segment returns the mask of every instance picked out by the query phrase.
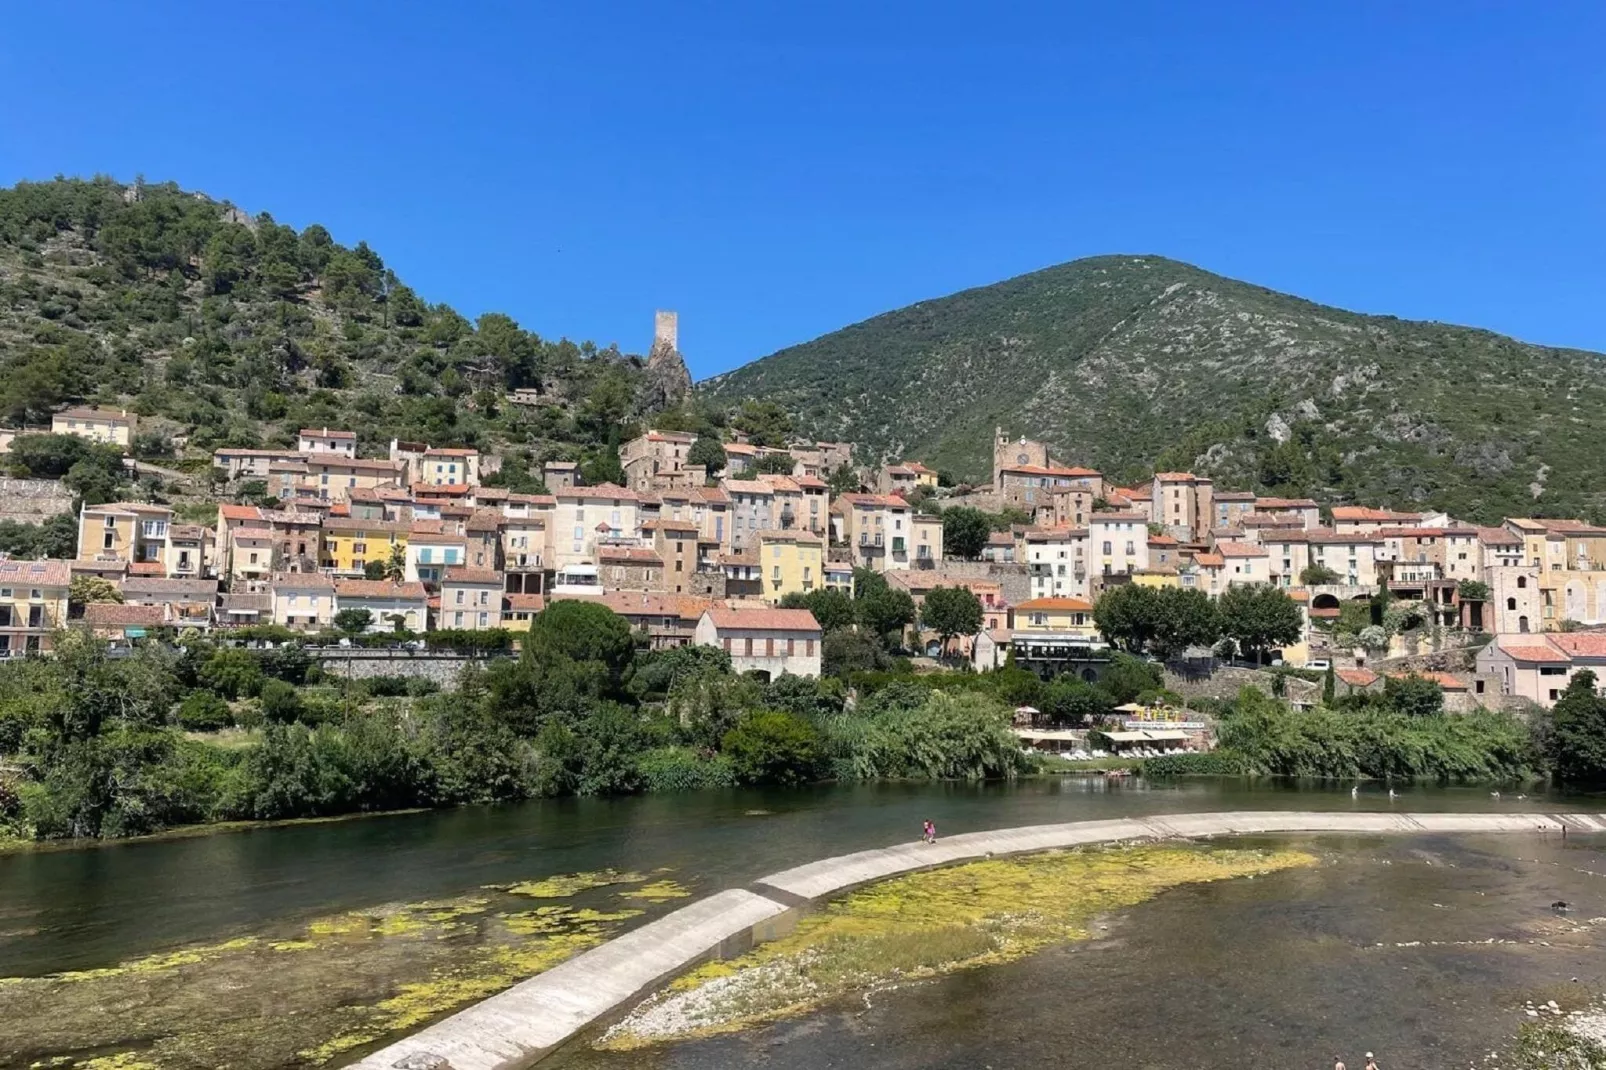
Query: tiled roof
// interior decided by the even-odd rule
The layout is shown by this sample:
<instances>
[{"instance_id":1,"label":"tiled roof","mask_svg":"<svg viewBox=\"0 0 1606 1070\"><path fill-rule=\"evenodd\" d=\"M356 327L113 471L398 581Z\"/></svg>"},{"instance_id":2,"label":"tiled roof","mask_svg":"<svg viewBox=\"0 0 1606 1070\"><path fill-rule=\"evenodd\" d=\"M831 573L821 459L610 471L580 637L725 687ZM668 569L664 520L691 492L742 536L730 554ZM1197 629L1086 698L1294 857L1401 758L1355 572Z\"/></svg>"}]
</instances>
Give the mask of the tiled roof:
<instances>
[{"instance_id":1,"label":"tiled roof","mask_svg":"<svg viewBox=\"0 0 1606 1070\"><path fill-rule=\"evenodd\" d=\"M477 456L479 451L468 448L431 448L424 451L424 456L468 457Z\"/></svg>"},{"instance_id":2,"label":"tiled roof","mask_svg":"<svg viewBox=\"0 0 1606 1070\"><path fill-rule=\"evenodd\" d=\"M215 598L218 593L218 580L212 579L168 578L154 577L130 577L121 585L126 598L173 596Z\"/></svg>"},{"instance_id":3,"label":"tiled roof","mask_svg":"<svg viewBox=\"0 0 1606 1070\"><path fill-rule=\"evenodd\" d=\"M1147 523L1149 519L1147 515L1138 512L1116 511L1101 511L1092 513L1089 520L1090 525L1096 523Z\"/></svg>"},{"instance_id":4,"label":"tiled roof","mask_svg":"<svg viewBox=\"0 0 1606 1070\"><path fill-rule=\"evenodd\" d=\"M397 534L409 532L408 523L372 518L367 519L359 518L330 516L322 519L321 526L326 532L357 533L370 532L378 534Z\"/></svg>"},{"instance_id":5,"label":"tiled roof","mask_svg":"<svg viewBox=\"0 0 1606 1070\"><path fill-rule=\"evenodd\" d=\"M138 561L130 563L129 572L133 575L158 577L165 574L165 567L160 561Z\"/></svg>"},{"instance_id":6,"label":"tiled roof","mask_svg":"<svg viewBox=\"0 0 1606 1070\"><path fill-rule=\"evenodd\" d=\"M473 568L466 566L456 566L445 569L443 576L443 583L465 583L469 584L486 583L502 584L504 580L503 573L495 570Z\"/></svg>"},{"instance_id":7,"label":"tiled roof","mask_svg":"<svg viewBox=\"0 0 1606 1070\"><path fill-rule=\"evenodd\" d=\"M1076 467L1044 466L1028 464L1022 464L1002 466L1001 471L1007 473L1070 478L1087 478L1100 476L1100 472L1088 468Z\"/></svg>"},{"instance_id":8,"label":"tiled roof","mask_svg":"<svg viewBox=\"0 0 1606 1070\"><path fill-rule=\"evenodd\" d=\"M734 630L760 630L793 631L818 633L820 628L812 613L805 609L751 609L714 605L705 610L716 628Z\"/></svg>"},{"instance_id":9,"label":"tiled roof","mask_svg":"<svg viewBox=\"0 0 1606 1070\"><path fill-rule=\"evenodd\" d=\"M335 586L335 579L327 574L307 572L300 573L290 572L276 572L271 576L270 585L275 588L302 590L332 590Z\"/></svg>"},{"instance_id":10,"label":"tiled roof","mask_svg":"<svg viewBox=\"0 0 1606 1070\"><path fill-rule=\"evenodd\" d=\"M84 621L91 627L156 627L166 623L166 611L165 605L130 605L110 603L90 603L85 606Z\"/></svg>"},{"instance_id":11,"label":"tiled roof","mask_svg":"<svg viewBox=\"0 0 1606 1070\"><path fill-rule=\"evenodd\" d=\"M1572 657L1606 657L1606 633L1596 632L1574 632L1547 635L1547 638L1552 645Z\"/></svg>"},{"instance_id":12,"label":"tiled roof","mask_svg":"<svg viewBox=\"0 0 1606 1070\"><path fill-rule=\"evenodd\" d=\"M356 434L350 431L338 430L324 428L322 429L300 429L298 435L306 437L318 437L336 439L348 439L355 440Z\"/></svg>"},{"instance_id":13,"label":"tiled roof","mask_svg":"<svg viewBox=\"0 0 1606 1070\"><path fill-rule=\"evenodd\" d=\"M1299 509L1318 508L1318 502L1308 498L1290 499L1273 497L1255 497L1256 507L1260 509Z\"/></svg>"},{"instance_id":14,"label":"tiled roof","mask_svg":"<svg viewBox=\"0 0 1606 1070\"><path fill-rule=\"evenodd\" d=\"M639 498L633 491L613 484L604 483L594 486L574 487L561 489L557 493L557 498L605 499L623 501L635 501Z\"/></svg>"},{"instance_id":15,"label":"tiled roof","mask_svg":"<svg viewBox=\"0 0 1606 1070\"><path fill-rule=\"evenodd\" d=\"M0 582L20 586L69 586L71 581L72 565L68 560L47 559L43 560L0 560Z\"/></svg>"},{"instance_id":16,"label":"tiled roof","mask_svg":"<svg viewBox=\"0 0 1606 1070\"><path fill-rule=\"evenodd\" d=\"M1224 567L1225 563L1225 559L1222 555L1215 553L1201 553L1193 555L1195 563L1201 567L1212 567L1217 568Z\"/></svg>"},{"instance_id":17,"label":"tiled roof","mask_svg":"<svg viewBox=\"0 0 1606 1070\"><path fill-rule=\"evenodd\" d=\"M796 529L778 530L773 529L759 531L756 536L760 541L802 543L820 545L824 543L824 537L804 529Z\"/></svg>"},{"instance_id":18,"label":"tiled roof","mask_svg":"<svg viewBox=\"0 0 1606 1070\"><path fill-rule=\"evenodd\" d=\"M1050 542L1073 541L1086 538L1088 534L1087 528L1059 528L1055 529L1041 529L1024 532L1024 539L1028 542ZM989 536L989 543L996 537L1003 544L1012 544L1013 538L1009 533L999 532Z\"/></svg>"},{"instance_id":19,"label":"tiled roof","mask_svg":"<svg viewBox=\"0 0 1606 1070\"><path fill-rule=\"evenodd\" d=\"M1415 671L1393 671L1386 673L1390 678L1400 680L1415 676L1436 683L1445 691L1467 691L1467 684L1448 672L1425 670Z\"/></svg>"},{"instance_id":20,"label":"tiled roof","mask_svg":"<svg viewBox=\"0 0 1606 1070\"><path fill-rule=\"evenodd\" d=\"M1359 687L1365 687L1376 683L1380 678L1378 674L1370 670L1362 668L1335 669L1335 677L1352 686Z\"/></svg>"},{"instance_id":21,"label":"tiled roof","mask_svg":"<svg viewBox=\"0 0 1606 1070\"><path fill-rule=\"evenodd\" d=\"M1571 658L1561 651L1539 642L1531 645L1509 645L1501 644L1500 649L1517 661L1533 663L1555 663L1560 664L1570 662Z\"/></svg>"},{"instance_id":22,"label":"tiled roof","mask_svg":"<svg viewBox=\"0 0 1606 1070\"><path fill-rule=\"evenodd\" d=\"M1415 520L1420 519L1420 514L1410 513L1401 513L1361 506L1334 506L1331 511L1334 521L1374 521L1381 522Z\"/></svg>"},{"instance_id":23,"label":"tiled roof","mask_svg":"<svg viewBox=\"0 0 1606 1070\"><path fill-rule=\"evenodd\" d=\"M634 547L605 546L598 548L597 555L600 562L620 562L632 564L662 565L662 558L653 550L648 548Z\"/></svg>"},{"instance_id":24,"label":"tiled roof","mask_svg":"<svg viewBox=\"0 0 1606 1070\"><path fill-rule=\"evenodd\" d=\"M85 407L72 407L57 412L54 416L102 420L127 423L132 422L133 417L123 411L99 408Z\"/></svg>"},{"instance_id":25,"label":"tiled roof","mask_svg":"<svg viewBox=\"0 0 1606 1070\"><path fill-rule=\"evenodd\" d=\"M1015 606L1016 611L1075 612L1090 612L1093 608L1091 603L1081 599L1069 597L1045 597L1027 600Z\"/></svg>"},{"instance_id":26,"label":"tiled roof","mask_svg":"<svg viewBox=\"0 0 1606 1070\"><path fill-rule=\"evenodd\" d=\"M1476 529L1480 542L1486 545L1500 545L1521 547L1524 543L1521 537L1503 528L1495 527L1479 527Z\"/></svg>"},{"instance_id":27,"label":"tiled roof","mask_svg":"<svg viewBox=\"0 0 1606 1070\"><path fill-rule=\"evenodd\" d=\"M426 591L422 583L394 583L384 580L342 579L335 582L336 597L422 600L426 598Z\"/></svg>"},{"instance_id":28,"label":"tiled roof","mask_svg":"<svg viewBox=\"0 0 1606 1070\"><path fill-rule=\"evenodd\" d=\"M545 596L540 594L522 593L510 593L504 595L504 608L513 611L520 611L541 612L545 607Z\"/></svg>"},{"instance_id":29,"label":"tiled roof","mask_svg":"<svg viewBox=\"0 0 1606 1070\"><path fill-rule=\"evenodd\" d=\"M1247 543L1227 541L1229 542L1219 542L1216 547L1216 552L1224 558L1229 557L1245 558L1270 556L1268 550L1262 546Z\"/></svg>"},{"instance_id":30,"label":"tiled roof","mask_svg":"<svg viewBox=\"0 0 1606 1070\"><path fill-rule=\"evenodd\" d=\"M1155 481L1168 482L1194 481L1201 478L1192 473L1184 472L1162 472L1154 476Z\"/></svg>"}]
</instances>

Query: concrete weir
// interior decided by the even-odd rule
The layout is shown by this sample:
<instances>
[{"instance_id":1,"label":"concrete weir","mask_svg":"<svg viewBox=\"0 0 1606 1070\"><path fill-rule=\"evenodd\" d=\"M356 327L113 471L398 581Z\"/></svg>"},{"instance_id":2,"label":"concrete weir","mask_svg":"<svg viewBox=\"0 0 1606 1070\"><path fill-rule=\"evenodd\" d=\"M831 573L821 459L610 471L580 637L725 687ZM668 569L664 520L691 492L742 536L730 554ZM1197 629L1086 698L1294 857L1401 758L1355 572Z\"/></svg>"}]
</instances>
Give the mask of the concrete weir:
<instances>
[{"instance_id":1,"label":"concrete weir","mask_svg":"<svg viewBox=\"0 0 1606 1070\"><path fill-rule=\"evenodd\" d=\"M1564 827L1583 833L1606 833L1606 814L1331 813L1270 811L1189 814L1033 826L943 837L937 844L909 843L811 862L761 878L747 889L729 889L688 905L452 1015L353 1064L356 1070L517 1070L528 1067L578 1033L703 960L738 954L789 929L799 909L864 884L916 871L992 857L1103 843L1280 832L1320 833L1421 834L1557 832Z\"/></svg>"}]
</instances>

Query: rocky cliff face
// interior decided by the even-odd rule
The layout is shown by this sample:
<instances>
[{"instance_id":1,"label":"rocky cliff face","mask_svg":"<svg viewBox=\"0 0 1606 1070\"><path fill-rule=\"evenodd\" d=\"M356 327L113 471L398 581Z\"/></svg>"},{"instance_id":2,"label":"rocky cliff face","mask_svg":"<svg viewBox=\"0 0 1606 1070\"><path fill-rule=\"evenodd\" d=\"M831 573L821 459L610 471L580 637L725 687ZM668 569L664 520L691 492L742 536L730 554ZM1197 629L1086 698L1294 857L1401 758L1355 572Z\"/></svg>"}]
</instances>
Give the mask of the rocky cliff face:
<instances>
[{"instance_id":1,"label":"rocky cliff face","mask_svg":"<svg viewBox=\"0 0 1606 1070\"><path fill-rule=\"evenodd\" d=\"M663 339L655 341L649 353L641 396L642 410L649 412L658 411L678 405L692 390L692 379L683 357L673 344Z\"/></svg>"}]
</instances>

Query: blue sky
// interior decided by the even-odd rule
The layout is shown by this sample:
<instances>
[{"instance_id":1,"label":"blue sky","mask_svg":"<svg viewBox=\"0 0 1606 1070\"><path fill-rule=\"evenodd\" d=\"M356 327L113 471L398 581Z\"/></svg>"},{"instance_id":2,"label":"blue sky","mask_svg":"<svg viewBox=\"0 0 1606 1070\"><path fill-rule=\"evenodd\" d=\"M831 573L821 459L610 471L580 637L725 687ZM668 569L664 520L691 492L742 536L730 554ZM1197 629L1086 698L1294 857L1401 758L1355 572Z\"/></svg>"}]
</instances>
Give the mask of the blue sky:
<instances>
[{"instance_id":1,"label":"blue sky","mask_svg":"<svg viewBox=\"0 0 1606 1070\"><path fill-rule=\"evenodd\" d=\"M1102 4L708 4L425 4L266 0L231 4L7 4L0 41L0 184L61 173L177 181L299 227L320 221L348 245L365 238L417 290L472 315L498 309L540 333L646 349L654 307L680 311L682 348L699 378L894 307L1091 254L1155 252L1327 304L1483 326L1544 343L1606 349L1606 6L1598 3Z\"/></svg>"}]
</instances>

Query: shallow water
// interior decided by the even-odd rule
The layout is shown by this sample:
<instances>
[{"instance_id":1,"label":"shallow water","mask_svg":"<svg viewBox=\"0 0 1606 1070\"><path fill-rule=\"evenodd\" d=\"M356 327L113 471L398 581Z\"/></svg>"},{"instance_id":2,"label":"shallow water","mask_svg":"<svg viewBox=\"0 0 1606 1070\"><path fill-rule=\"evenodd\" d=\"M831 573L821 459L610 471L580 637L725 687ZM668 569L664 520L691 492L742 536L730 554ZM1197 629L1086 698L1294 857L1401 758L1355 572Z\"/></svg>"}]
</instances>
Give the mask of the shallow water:
<instances>
[{"instance_id":1,"label":"shallow water","mask_svg":"<svg viewBox=\"0 0 1606 1070\"><path fill-rule=\"evenodd\" d=\"M363 937L346 950L328 942L305 954L279 953L277 943L304 941L310 924L353 910L386 917L386 906L482 894L482 888L612 867L649 874L664 870L691 894L706 894L808 860L914 838L928 816L942 833L1133 815L1237 809L1480 811L1606 809L1599 798L1490 799L1487 790L1426 788L1385 793L1270 782L1191 780L1166 785L1050 777L1013 785L886 785L787 792L734 791L612 800L565 800L273 828L73 850L0 855L0 979L99 968L138 958L251 937L258 943L189 984L184 974L134 979L116 1011L128 1020L97 1022L95 1048L81 1047L48 996L8 1010L13 1038L51 1030L59 1041L24 1058L0 1044L0 1067L23 1066L42 1053L143 1050L168 1034L173 999L218 1007L218 1032L270 1030L292 992L299 1016L329 1015L378 1001L404 983L426 984L454 970L466 985L484 980L483 964L513 947L501 904L452 926L449 940L416 933ZM684 1044L625 1057L572 1053L577 1065L710 1067L757 1060L778 1066L861 1065L867 1057L906 1066L1061 1065L1096 1050L1127 1065L1177 1066L1228 1061L1234 1036L1272 1055L1286 1030L1310 1034L1303 1009L1333 1003L1359 1034L1405 1042L1364 1017L1367 1005L1432 1014L1441 998L1421 999L1407 961L1355 969L1349 959L1380 931L1427 932L1450 916L1516 931L1532 899L1584 898L1583 890L1540 893L1568 868L1528 871L1514 839L1434 843L1440 852L1469 852L1467 869L1403 868L1405 842L1354 842L1355 857L1312 873L1177 892L1134 911L1103 944L1046 953L1020 963L976 971L736 1038ZM1460 953L1469 983L1433 981L1434 994L1528 987L1550 978L1553 966L1524 944ZM1450 873L1476 873L1499 893L1451 910L1439 906L1459 891ZM611 934L680 905L631 902L641 917L606 923ZM612 912L624 901L603 890L573 905ZM261 1046L252 1067L306 1064ZM1431 953L1436 970L1454 977L1449 950ZM1493 1019L1482 1004L1476 1025L1456 1027L1468 1037ZM1173 1050L1177 1035L1187 1035L1198 1059ZM1007 1032L1010 1057L992 1054L998 1032ZM336 1035L306 1017L308 1038ZM1332 853L1340 841L1320 838L1311 844ZM1596 848L1575 840L1567 858ZM198 1056L177 1065L218 1066Z\"/></svg>"},{"instance_id":2,"label":"shallow water","mask_svg":"<svg viewBox=\"0 0 1606 1070\"><path fill-rule=\"evenodd\" d=\"M1564 1006L1606 994L1606 840L1534 837L1264 837L1235 843L1302 847L1323 856L1323 866L1177 889L1115 917L1093 942L1063 946L1005 965L986 967L838 1003L809 1015L727 1036L679 1042L637 1052L594 1052L586 1037L543 1066L573 1070L700 1070L741 1065L783 1070L832 1067L931 1068L1120 1066L1160 1070L1194 1070L1201 1066L1322 1067L1337 1054L1356 1067L1371 1049L1387 1067L1468 1067L1506 1045L1526 1018L1524 1000L1557 998ZM1559 898L1573 905L1567 914L1550 909Z\"/></svg>"}]
</instances>

